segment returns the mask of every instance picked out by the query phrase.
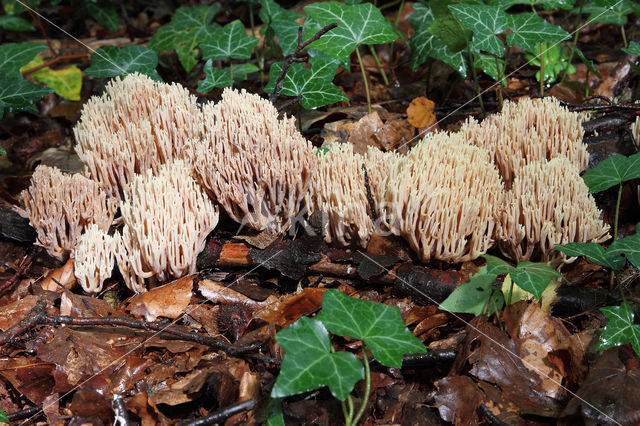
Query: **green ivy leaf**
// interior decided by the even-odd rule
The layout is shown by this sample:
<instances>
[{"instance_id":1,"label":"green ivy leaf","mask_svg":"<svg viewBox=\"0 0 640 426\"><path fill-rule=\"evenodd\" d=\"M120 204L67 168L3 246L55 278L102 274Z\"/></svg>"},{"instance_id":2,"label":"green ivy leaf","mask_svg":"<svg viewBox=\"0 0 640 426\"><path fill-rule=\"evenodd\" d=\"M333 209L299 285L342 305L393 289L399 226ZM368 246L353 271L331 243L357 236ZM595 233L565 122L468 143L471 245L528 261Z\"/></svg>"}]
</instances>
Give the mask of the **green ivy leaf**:
<instances>
[{"instance_id":1,"label":"green ivy leaf","mask_svg":"<svg viewBox=\"0 0 640 426\"><path fill-rule=\"evenodd\" d=\"M420 3L414 3L414 12L408 17L408 21L414 30L414 32L409 42L412 52L412 70L415 71L430 57L440 60L446 63L456 70L463 77L467 77L467 64L461 52L454 53L435 36L429 30L430 25L434 22L435 18L430 8Z\"/></svg>"},{"instance_id":2,"label":"green ivy leaf","mask_svg":"<svg viewBox=\"0 0 640 426\"><path fill-rule=\"evenodd\" d=\"M584 173L583 178L591 193L595 193L603 191L609 188L622 183L626 181L640 177L640 152L628 157L621 155L614 155L602 161L595 167Z\"/></svg>"},{"instance_id":3,"label":"green ivy leaf","mask_svg":"<svg viewBox=\"0 0 640 426\"><path fill-rule=\"evenodd\" d=\"M45 86L36 84L24 79L12 79L10 80L0 80L0 118L2 118L6 109L13 111L27 110L37 112L35 103L47 94L51 93L51 89Z\"/></svg>"},{"instance_id":4,"label":"green ivy leaf","mask_svg":"<svg viewBox=\"0 0 640 426\"><path fill-rule=\"evenodd\" d=\"M220 68L214 67L212 65L212 61L208 60L205 64L203 70L206 77L198 82L198 92L202 93L206 93L216 88L223 88L232 85L234 81L229 72Z\"/></svg>"},{"instance_id":5,"label":"green ivy leaf","mask_svg":"<svg viewBox=\"0 0 640 426\"><path fill-rule=\"evenodd\" d=\"M595 243L572 243L574 242L561 245L556 245L555 249L569 256L584 256L592 262L602 266L607 267L613 270L620 270L626 263L625 259L610 250L605 250L605 248L599 244Z\"/></svg>"},{"instance_id":6,"label":"green ivy leaf","mask_svg":"<svg viewBox=\"0 0 640 426\"><path fill-rule=\"evenodd\" d=\"M590 14L585 23L585 24L598 23L608 23L620 26L625 25L628 20L627 15L631 14L633 11L632 3L625 0L616 0L610 4L605 6L594 3L586 4L583 8L583 13L587 13Z\"/></svg>"},{"instance_id":7,"label":"green ivy leaf","mask_svg":"<svg viewBox=\"0 0 640 426\"><path fill-rule=\"evenodd\" d=\"M488 75L496 81L500 78L500 72L505 62L501 59L497 59L493 56L482 53L478 53L474 55L474 63L476 67L481 69ZM502 84L506 87L508 85L506 81L503 76ZM499 71L498 66L501 66Z\"/></svg>"},{"instance_id":8,"label":"green ivy leaf","mask_svg":"<svg viewBox=\"0 0 640 426\"><path fill-rule=\"evenodd\" d=\"M107 6L107 7L97 4L97 1L87 1L86 4L87 10L92 17L99 23L108 29L112 31L117 30L120 26L119 18L117 12L113 7Z\"/></svg>"},{"instance_id":9,"label":"green ivy leaf","mask_svg":"<svg viewBox=\"0 0 640 426\"><path fill-rule=\"evenodd\" d=\"M488 273L488 266L483 266L471 277L469 281L460 285L440 304L439 309L450 312L465 313L470 313L477 316L483 314L488 310L489 315L496 313L504 306L504 298L501 292L491 284L496 280L498 273Z\"/></svg>"},{"instance_id":10,"label":"green ivy leaf","mask_svg":"<svg viewBox=\"0 0 640 426\"><path fill-rule=\"evenodd\" d=\"M5 412L1 409L0 410L0 423L5 423L9 424L9 420Z\"/></svg>"},{"instance_id":11,"label":"green ivy leaf","mask_svg":"<svg viewBox=\"0 0 640 426\"><path fill-rule=\"evenodd\" d=\"M624 255L636 268L640 268L640 231L640 223L635 234L617 240L612 243L607 252L613 255Z\"/></svg>"},{"instance_id":12,"label":"green ivy leaf","mask_svg":"<svg viewBox=\"0 0 640 426\"><path fill-rule=\"evenodd\" d=\"M593 62L585 57L584 53L578 48L577 47L572 45L571 48L573 52L577 55L586 67L588 71L592 73L600 78L602 78L602 77L599 71L595 66Z\"/></svg>"},{"instance_id":13,"label":"green ivy leaf","mask_svg":"<svg viewBox=\"0 0 640 426\"><path fill-rule=\"evenodd\" d=\"M278 38L278 41L284 56L289 56L294 52L298 45L298 33L300 25L294 21L293 21L279 19L272 22L271 26L273 29L275 34Z\"/></svg>"},{"instance_id":14,"label":"green ivy leaf","mask_svg":"<svg viewBox=\"0 0 640 426\"><path fill-rule=\"evenodd\" d=\"M20 68L32 61L40 51L47 49L47 46L39 43L27 42L21 43L11 43L0 45L0 73L3 79L18 79L22 78Z\"/></svg>"},{"instance_id":15,"label":"green ivy leaf","mask_svg":"<svg viewBox=\"0 0 640 426\"><path fill-rule=\"evenodd\" d=\"M157 55L153 50L137 45L128 45L121 48L114 46L103 46L93 53L91 66L84 70L87 74L95 78L104 78L122 76L136 72L146 75L157 81L162 81L155 68L158 63L158 59Z\"/></svg>"},{"instance_id":16,"label":"green ivy leaf","mask_svg":"<svg viewBox=\"0 0 640 426\"><path fill-rule=\"evenodd\" d=\"M505 47L503 43L496 35L504 33L507 30L509 21L506 13L500 7L484 5L466 4L451 4L449 8L454 16L464 25L469 29L473 31L472 48L477 51L483 51L491 53L499 57L503 57Z\"/></svg>"},{"instance_id":17,"label":"green ivy leaf","mask_svg":"<svg viewBox=\"0 0 640 426\"><path fill-rule=\"evenodd\" d=\"M632 40L627 48L622 48L622 50L630 55L635 56L640 56L640 44Z\"/></svg>"},{"instance_id":18,"label":"green ivy leaf","mask_svg":"<svg viewBox=\"0 0 640 426\"><path fill-rule=\"evenodd\" d=\"M322 106L342 101L348 100L348 97L336 86L332 82L338 67L337 61L327 57L315 57L310 59L311 69L307 69L303 63L292 63L284 79L282 88L280 93L287 96L297 96L302 95L301 105L306 109L313 109ZM272 93L275 87L276 82L281 73L283 62L272 64L270 71L270 77L269 82L264 90L268 93Z\"/></svg>"},{"instance_id":19,"label":"green ivy leaf","mask_svg":"<svg viewBox=\"0 0 640 426\"><path fill-rule=\"evenodd\" d=\"M506 36L506 41L509 46L517 46L528 52L534 52L540 43L545 42L552 44L568 39L571 36L565 30L555 25L551 24L534 13L526 13L518 15L509 15L509 27L513 32Z\"/></svg>"},{"instance_id":20,"label":"green ivy leaf","mask_svg":"<svg viewBox=\"0 0 640 426\"><path fill-rule=\"evenodd\" d=\"M342 402L347 398L357 382L364 378L364 368L362 364L353 354L343 351L331 352L332 348L327 330L321 321L302 317L294 323L276 334L276 340L285 351L280 373L277 378L271 393L271 398L280 398L316 389L324 386L328 386L332 394Z\"/></svg>"},{"instance_id":21,"label":"green ivy leaf","mask_svg":"<svg viewBox=\"0 0 640 426\"><path fill-rule=\"evenodd\" d=\"M349 55L360 45L377 44L392 42L398 37L389 23L375 6L369 3L356 5L347 5L336 2L317 2L303 7L307 15L305 22L305 39L314 36L318 29L335 22L339 26L328 32L318 40L310 44L310 47L323 51L337 58Z\"/></svg>"},{"instance_id":22,"label":"green ivy leaf","mask_svg":"<svg viewBox=\"0 0 640 426\"><path fill-rule=\"evenodd\" d=\"M266 413L266 421L265 426L285 426L284 418L282 413L281 400L280 398L270 398L267 406Z\"/></svg>"},{"instance_id":23,"label":"green ivy leaf","mask_svg":"<svg viewBox=\"0 0 640 426\"><path fill-rule=\"evenodd\" d=\"M13 16L0 16L0 27L6 30L17 31L35 31L35 27L25 20L19 17Z\"/></svg>"},{"instance_id":24,"label":"green ivy leaf","mask_svg":"<svg viewBox=\"0 0 640 426\"><path fill-rule=\"evenodd\" d=\"M536 299L540 300L543 292L554 278L562 278L562 275L552 267L545 263L537 263L526 261L521 262L509 273L513 281L521 288L533 294Z\"/></svg>"},{"instance_id":25,"label":"green ivy leaf","mask_svg":"<svg viewBox=\"0 0 640 426\"><path fill-rule=\"evenodd\" d=\"M510 273L513 268L510 264L503 260L495 256L487 255L482 256L486 261L486 266L488 274L495 274L496 276L502 274L506 274Z\"/></svg>"},{"instance_id":26,"label":"green ivy leaf","mask_svg":"<svg viewBox=\"0 0 640 426\"><path fill-rule=\"evenodd\" d=\"M472 37L472 32L465 27L452 15L445 15L437 17L428 28L429 32L441 40L452 52L457 53L467 48L469 41Z\"/></svg>"},{"instance_id":27,"label":"green ivy leaf","mask_svg":"<svg viewBox=\"0 0 640 426\"><path fill-rule=\"evenodd\" d=\"M322 310L317 318L334 334L345 336L363 341L378 361L385 366L401 368L403 355L408 354L427 353L421 341L411 334L404 324L398 307L381 304L349 297L337 290L328 290L323 294Z\"/></svg>"},{"instance_id":28,"label":"green ivy leaf","mask_svg":"<svg viewBox=\"0 0 640 426\"><path fill-rule=\"evenodd\" d=\"M204 59L216 60L229 58L238 59L250 59L252 50L260 40L247 34L244 26L238 19L222 27L219 27L212 31L209 35L200 45Z\"/></svg>"},{"instance_id":29,"label":"green ivy leaf","mask_svg":"<svg viewBox=\"0 0 640 426\"><path fill-rule=\"evenodd\" d=\"M281 7L273 0L258 0L261 7L259 14L260 19L266 24L269 25L278 20L294 21L303 16L302 14L293 10L286 9Z\"/></svg>"},{"instance_id":30,"label":"green ivy leaf","mask_svg":"<svg viewBox=\"0 0 640 426\"><path fill-rule=\"evenodd\" d=\"M640 356L640 325L634 324L634 313L631 308L624 302L619 306L604 307L599 309L610 319L602 332L595 350L601 350L625 344L630 343L638 356Z\"/></svg>"},{"instance_id":31,"label":"green ivy leaf","mask_svg":"<svg viewBox=\"0 0 640 426\"><path fill-rule=\"evenodd\" d=\"M207 39L210 35L220 25L211 22L220 9L217 5L205 6L181 7L177 9L172 18L170 23L160 27L147 46L157 52L175 49L182 65L187 72L191 71L197 62L197 47L203 40Z\"/></svg>"}]
</instances>

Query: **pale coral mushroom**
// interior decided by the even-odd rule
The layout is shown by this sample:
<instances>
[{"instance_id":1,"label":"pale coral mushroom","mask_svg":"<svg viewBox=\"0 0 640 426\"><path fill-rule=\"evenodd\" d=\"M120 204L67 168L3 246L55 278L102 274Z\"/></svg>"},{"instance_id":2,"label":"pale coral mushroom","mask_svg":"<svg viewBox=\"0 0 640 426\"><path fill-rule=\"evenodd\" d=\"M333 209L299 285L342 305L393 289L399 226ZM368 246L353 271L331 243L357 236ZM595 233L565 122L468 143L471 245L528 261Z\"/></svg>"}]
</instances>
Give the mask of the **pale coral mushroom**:
<instances>
[{"instance_id":1,"label":"pale coral mushroom","mask_svg":"<svg viewBox=\"0 0 640 426\"><path fill-rule=\"evenodd\" d=\"M404 237L425 262L434 259L450 262L460 262L474 259L483 254L494 244L493 233L499 219L504 195L504 187L497 169L491 162L489 154L483 149L466 143L459 134L438 133L419 142L406 156L376 153L375 149L368 152L367 166L370 171L377 211L383 223L395 234Z\"/></svg>"},{"instance_id":2,"label":"pale coral mushroom","mask_svg":"<svg viewBox=\"0 0 640 426\"><path fill-rule=\"evenodd\" d=\"M535 162L525 166L519 171L507 196L502 220L496 234L499 240L499 246L505 255L517 261L535 258L547 260L554 256L553 248L558 244L594 242L601 243L610 238L608 232L609 226L600 219L601 213L583 180L579 175L578 168L566 158L561 156L548 161Z\"/></svg>"},{"instance_id":3,"label":"pale coral mushroom","mask_svg":"<svg viewBox=\"0 0 640 426\"><path fill-rule=\"evenodd\" d=\"M16 209L24 217L29 218L31 224L37 232L37 244L44 247L50 255L62 260L67 257L76 246L79 237L90 224L96 224L98 228L104 231L108 230L113 220L118 204L117 199L111 197L101 188L99 184L79 174L69 175L62 172L56 168L40 165L35 170L32 176L30 187L21 193L21 198L24 204L24 209Z\"/></svg>"},{"instance_id":4,"label":"pale coral mushroom","mask_svg":"<svg viewBox=\"0 0 640 426\"><path fill-rule=\"evenodd\" d=\"M354 245L362 247L366 247L375 226L368 211L369 205L367 197L363 167L364 158L360 155L353 152L353 144L346 143L331 145L328 152L320 157L318 167L312 179L310 187L305 199L306 208L309 216L318 211L323 214L324 238L327 243L336 242L344 246Z\"/></svg>"},{"instance_id":5,"label":"pale coral mushroom","mask_svg":"<svg viewBox=\"0 0 640 426\"><path fill-rule=\"evenodd\" d=\"M299 210L317 163L314 147L296 130L294 118L278 119L278 112L271 103L257 95L225 88L221 101L215 104L208 104L203 107L204 124L206 131L203 138L194 141L188 152L197 180L209 191L232 219L255 230L266 230L273 233L286 231L291 225L291 219Z\"/></svg>"},{"instance_id":6,"label":"pale coral mushroom","mask_svg":"<svg viewBox=\"0 0 640 426\"><path fill-rule=\"evenodd\" d=\"M501 112L490 116L480 123L470 117L461 128L461 132L467 141L482 147L489 151L505 182L509 186L517 174L518 170L527 164L543 160L549 160L558 156L564 156L576 167L580 170L587 168L589 155L582 141L584 132L582 126L583 116L577 113L571 112L554 98L548 97L540 99L523 98L516 102L506 101Z\"/></svg>"},{"instance_id":7,"label":"pale coral mushroom","mask_svg":"<svg viewBox=\"0 0 640 426\"><path fill-rule=\"evenodd\" d=\"M201 113L195 97L189 93L188 89L178 84L170 84L155 82L145 75L131 74L121 79L117 78L107 83L103 96L90 98L83 108L80 120L74 129L77 142L76 151L87 168L88 175L121 198L136 173L146 173L147 168L157 172L160 166L182 156L185 143L193 138L201 137L203 131Z\"/></svg>"},{"instance_id":8,"label":"pale coral mushroom","mask_svg":"<svg viewBox=\"0 0 640 426\"><path fill-rule=\"evenodd\" d=\"M160 167L156 176L149 169L145 174L135 176L121 206L121 210L124 223L122 234L116 233L116 257L119 269L128 287L137 292L144 292L148 282L159 282L196 272L196 256L203 250L207 235L216 227L218 220L218 211L190 175L190 169L181 159Z\"/></svg>"},{"instance_id":9,"label":"pale coral mushroom","mask_svg":"<svg viewBox=\"0 0 640 426\"><path fill-rule=\"evenodd\" d=\"M95 224L91 224L81 236L74 250L74 274L84 290L89 293L98 293L102 288L104 281L111 276L115 261L115 254L116 246L114 238L106 233Z\"/></svg>"}]
</instances>

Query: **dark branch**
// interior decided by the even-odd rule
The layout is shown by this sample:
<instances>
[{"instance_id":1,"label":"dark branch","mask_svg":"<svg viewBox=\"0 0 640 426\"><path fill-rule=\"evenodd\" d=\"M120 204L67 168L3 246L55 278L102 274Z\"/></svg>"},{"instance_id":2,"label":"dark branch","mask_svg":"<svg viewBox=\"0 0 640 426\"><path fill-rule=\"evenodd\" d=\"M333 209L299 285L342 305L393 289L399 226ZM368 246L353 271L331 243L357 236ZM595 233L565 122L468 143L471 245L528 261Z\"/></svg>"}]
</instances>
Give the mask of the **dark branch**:
<instances>
[{"instance_id":1,"label":"dark branch","mask_svg":"<svg viewBox=\"0 0 640 426\"><path fill-rule=\"evenodd\" d=\"M249 399L218 410L204 417L188 422L182 422L181 426L203 426L216 424L232 416L241 412L253 410L257 406L258 401L254 399Z\"/></svg>"}]
</instances>

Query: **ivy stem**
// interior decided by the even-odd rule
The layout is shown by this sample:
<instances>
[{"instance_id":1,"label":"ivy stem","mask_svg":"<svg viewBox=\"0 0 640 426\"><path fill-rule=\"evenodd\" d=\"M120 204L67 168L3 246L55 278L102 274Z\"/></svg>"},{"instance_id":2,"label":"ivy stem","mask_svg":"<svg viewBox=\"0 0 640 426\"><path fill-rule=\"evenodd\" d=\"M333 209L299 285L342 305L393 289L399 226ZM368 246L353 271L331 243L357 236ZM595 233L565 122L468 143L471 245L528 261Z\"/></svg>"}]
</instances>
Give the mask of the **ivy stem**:
<instances>
[{"instance_id":1,"label":"ivy stem","mask_svg":"<svg viewBox=\"0 0 640 426\"><path fill-rule=\"evenodd\" d=\"M367 102L368 111L369 115L372 112L370 94L369 86L367 78L367 76L361 56L359 50L358 46L355 50L360 66L363 79L366 96Z\"/></svg>"},{"instance_id":2,"label":"ivy stem","mask_svg":"<svg viewBox=\"0 0 640 426\"><path fill-rule=\"evenodd\" d=\"M615 214L614 219L614 225L613 242L615 242L617 238L618 234L618 229L619 213L623 186L621 181L619 185L618 193L617 197ZM615 271L612 269L610 284L610 288L613 288L615 281Z\"/></svg>"},{"instance_id":3,"label":"ivy stem","mask_svg":"<svg viewBox=\"0 0 640 426\"><path fill-rule=\"evenodd\" d=\"M373 57L380 72L383 79L385 85L387 86L389 85L389 81L388 79L385 71L381 64L381 63L377 55L377 53L373 45L368 45L368 46Z\"/></svg>"},{"instance_id":4,"label":"ivy stem","mask_svg":"<svg viewBox=\"0 0 640 426\"><path fill-rule=\"evenodd\" d=\"M544 83L545 79L544 70L544 50L543 43L540 43L540 96L544 95Z\"/></svg>"},{"instance_id":5,"label":"ivy stem","mask_svg":"<svg viewBox=\"0 0 640 426\"><path fill-rule=\"evenodd\" d=\"M256 37L255 36L255 26L254 19L253 4L253 0L250 0L249 3L249 15L251 31L252 36Z\"/></svg>"},{"instance_id":6,"label":"ivy stem","mask_svg":"<svg viewBox=\"0 0 640 426\"><path fill-rule=\"evenodd\" d=\"M486 114L482 97L475 67L475 59L469 45L467 47L467 51L469 59L470 67L472 71L473 78L475 87L479 101L482 113L483 119Z\"/></svg>"},{"instance_id":7,"label":"ivy stem","mask_svg":"<svg viewBox=\"0 0 640 426\"><path fill-rule=\"evenodd\" d=\"M582 16L583 6L585 2L581 0L580 4L578 14L575 25L577 27L574 38L573 43L574 46L577 50L577 44L580 32L582 20ZM562 78L560 82L563 82L567 76L570 65L571 67L574 51L572 48L567 63L567 64L563 72ZM588 91L588 74L586 82ZM588 97L588 93L586 96ZM588 67L587 70L588 73Z\"/></svg>"},{"instance_id":8,"label":"ivy stem","mask_svg":"<svg viewBox=\"0 0 640 426\"><path fill-rule=\"evenodd\" d=\"M353 421L353 426L357 425L358 422L362 416L367 406L370 394L371 386L370 369L366 347L364 343L362 343L362 349L363 361L365 368L365 392L363 398L362 404L355 417Z\"/></svg>"},{"instance_id":9,"label":"ivy stem","mask_svg":"<svg viewBox=\"0 0 640 426\"><path fill-rule=\"evenodd\" d=\"M624 26L621 26L621 34L623 42L624 47L627 48L628 46L628 44L625 31Z\"/></svg>"},{"instance_id":10,"label":"ivy stem","mask_svg":"<svg viewBox=\"0 0 640 426\"><path fill-rule=\"evenodd\" d=\"M394 23L396 28L397 28L399 20L400 20L403 8L404 8L405 0L400 0L400 4ZM389 46L389 62L393 64L394 48L394 42L391 42ZM386 84L388 85L388 81Z\"/></svg>"},{"instance_id":11,"label":"ivy stem","mask_svg":"<svg viewBox=\"0 0 640 426\"><path fill-rule=\"evenodd\" d=\"M498 71L498 84L496 88L497 93L499 102L499 106L502 111L503 103L503 92L502 94L503 86L503 71L501 66L500 68L499 59L495 56L496 68Z\"/></svg>"}]
</instances>

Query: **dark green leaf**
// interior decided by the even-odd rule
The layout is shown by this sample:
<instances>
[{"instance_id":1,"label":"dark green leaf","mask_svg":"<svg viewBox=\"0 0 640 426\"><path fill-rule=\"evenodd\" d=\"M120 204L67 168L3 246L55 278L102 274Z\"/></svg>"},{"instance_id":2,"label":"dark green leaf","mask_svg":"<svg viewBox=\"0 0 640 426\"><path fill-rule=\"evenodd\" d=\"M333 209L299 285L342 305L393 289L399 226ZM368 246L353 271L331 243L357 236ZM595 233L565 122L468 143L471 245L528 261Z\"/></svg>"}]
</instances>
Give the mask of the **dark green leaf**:
<instances>
[{"instance_id":1,"label":"dark green leaf","mask_svg":"<svg viewBox=\"0 0 640 426\"><path fill-rule=\"evenodd\" d=\"M626 303L622 303L621 306L604 307L600 309L609 319L608 323L601 334L596 349L601 350L612 347L630 343L638 356L640 356L640 325L634 324L634 314L631 308Z\"/></svg>"},{"instance_id":2,"label":"dark green leaf","mask_svg":"<svg viewBox=\"0 0 640 426\"><path fill-rule=\"evenodd\" d=\"M288 56L294 52L298 45L298 33L300 25L294 21L293 21L279 19L272 22L271 27L272 27L280 45L283 55Z\"/></svg>"},{"instance_id":3,"label":"dark green leaf","mask_svg":"<svg viewBox=\"0 0 640 426\"><path fill-rule=\"evenodd\" d=\"M1 409L0 410L0 423L5 423L9 424L9 420L5 412Z\"/></svg>"},{"instance_id":4,"label":"dark green leaf","mask_svg":"<svg viewBox=\"0 0 640 426\"><path fill-rule=\"evenodd\" d=\"M331 345L328 332L322 322L302 316L299 320L276 334L276 339L285 351L285 355L281 365L281 369L271 393L271 398L281 398L327 386L335 397L344 401L352 390L356 382L364 378L364 369L362 364L353 354L341 351L331 352Z\"/></svg>"},{"instance_id":5,"label":"dark green leaf","mask_svg":"<svg viewBox=\"0 0 640 426\"><path fill-rule=\"evenodd\" d=\"M583 178L591 193L595 193L603 191L613 186L618 185L626 181L640 177L640 152L628 157L620 155L614 155L602 161L595 167L587 171L583 176Z\"/></svg>"},{"instance_id":6,"label":"dark green leaf","mask_svg":"<svg viewBox=\"0 0 640 426\"><path fill-rule=\"evenodd\" d=\"M504 65L504 61L493 56L482 53L477 53L474 55L475 63L475 67L482 69L485 73L491 77L497 82L500 77L500 72ZM502 84L507 87L507 83L503 75Z\"/></svg>"},{"instance_id":7,"label":"dark green leaf","mask_svg":"<svg viewBox=\"0 0 640 426\"><path fill-rule=\"evenodd\" d=\"M517 46L528 52L534 52L540 43L545 42L552 44L568 39L570 36L566 31L559 27L551 24L534 13L527 13L518 15L509 15L510 22L509 27L513 32L507 35L506 40L509 46Z\"/></svg>"},{"instance_id":8,"label":"dark green leaf","mask_svg":"<svg viewBox=\"0 0 640 426\"><path fill-rule=\"evenodd\" d=\"M211 22L220 9L217 5L207 6L180 7L175 12L170 23L159 28L154 36L149 43L148 47L157 52L175 49L182 65L188 73L197 63L197 46L210 35L212 31L219 27L219 25Z\"/></svg>"},{"instance_id":9,"label":"dark green leaf","mask_svg":"<svg viewBox=\"0 0 640 426\"><path fill-rule=\"evenodd\" d=\"M640 44L632 40L627 48L622 48L623 51L633 56L640 56Z\"/></svg>"},{"instance_id":10,"label":"dark green leaf","mask_svg":"<svg viewBox=\"0 0 640 426\"><path fill-rule=\"evenodd\" d=\"M440 304L439 309L451 312L464 313L470 313L476 315L480 315L486 312L491 315L499 311L504 306L504 299L502 294L493 284L497 277L498 273L487 273L487 266L482 266L480 270L471 277L469 281L460 285Z\"/></svg>"},{"instance_id":11,"label":"dark green leaf","mask_svg":"<svg viewBox=\"0 0 640 426\"><path fill-rule=\"evenodd\" d=\"M94 2L88 1L90 2L86 2L87 9L89 13L96 21L110 30L113 31L117 30L120 26L119 19L117 13L113 7L106 7L100 6Z\"/></svg>"},{"instance_id":12,"label":"dark green leaf","mask_svg":"<svg viewBox=\"0 0 640 426\"><path fill-rule=\"evenodd\" d=\"M485 51L500 57L504 56L504 44L495 34L501 34L507 30L509 21L506 13L499 7L495 6L466 4L462 3L448 6L452 13L459 21L469 29L473 31L472 48L477 51Z\"/></svg>"},{"instance_id":13,"label":"dark green leaf","mask_svg":"<svg viewBox=\"0 0 640 426\"><path fill-rule=\"evenodd\" d=\"M337 2L317 2L303 7L307 15L305 22L305 39L309 38L315 34L319 28L336 22L339 26L330 31L309 46L325 52L334 57L344 57L353 52L357 46L369 44L377 44L393 42L397 37L392 27L377 8L369 3L352 6Z\"/></svg>"},{"instance_id":14,"label":"dark green leaf","mask_svg":"<svg viewBox=\"0 0 640 426\"><path fill-rule=\"evenodd\" d=\"M617 240L612 243L607 252L613 255L624 255L636 268L640 268L640 231L640 223L635 234Z\"/></svg>"},{"instance_id":15,"label":"dark green leaf","mask_svg":"<svg viewBox=\"0 0 640 426\"><path fill-rule=\"evenodd\" d=\"M208 60L205 64L203 70L206 77L198 82L198 92L202 93L206 93L215 88L223 88L232 85L234 81L229 72L219 68L212 66L212 61Z\"/></svg>"},{"instance_id":16,"label":"dark green leaf","mask_svg":"<svg viewBox=\"0 0 640 426\"><path fill-rule=\"evenodd\" d=\"M39 43L27 42L20 43L11 43L0 45L0 76L4 79L18 79L22 78L20 68L32 61L40 51L47 49L47 46Z\"/></svg>"},{"instance_id":17,"label":"dark green leaf","mask_svg":"<svg viewBox=\"0 0 640 426\"><path fill-rule=\"evenodd\" d=\"M600 73L591 60L587 59L581 50L575 46L571 46L572 51L576 54L585 65L587 67L588 71L592 73L600 78L602 78L601 74Z\"/></svg>"},{"instance_id":18,"label":"dark green leaf","mask_svg":"<svg viewBox=\"0 0 640 426\"><path fill-rule=\"evenodd\" d=\"M244 63L240 64L234 64L233 67L227 67L223 69L228 72L232 77L235 82L246 80L249 74L257 72L260 70L257 66L251 63Z\"/></svg>"},{"instance_id":19,"label":"dark green leaf","mask_svg":"<svg viewBox=\"0 0 640 426\"><path fill-rule=\"evenodd\" d=\"M626 0L616 0L611 6L600 6L594 3L588 4L583 7L583 13L587 13L590 14L585 23L585 24L598 23L608 23L620 26L625 25L628 21L627 16L633 12L632 3Z\"/></svg>"},{"instance_id":20,"label":"dark green leaf","mask_svg":"<svg viewBox=\"0 0 640 426\"><path fill-rule=\"evenodd\" d=\"M438 38L454 53L459 52L467 48L469 41L472 37L472 32L466 28L452 15L444 15L436 18L431 24L428 29L430 33Z\"/></svg>"},{"instance_id":21,"label":"dark green leaf","mask_svg":"<svg viewBox=\"0 0 640 426\"><path fill-rule=\"evenodd\" d=\"M0 16L0 27L6 30L17 31L35 31L35 27L34 27L27 21L21 18L13 16Z\"/></svg>"},{"instance_id":22,"label":"dark green leaf","mask_svg":"<svg viewBox=\"0 0 640 426\"><path fill-rule=\"evenodd\" d=\"M238 19L228 24L223 27L219 27L214 30L201 42L200 46L204 59L208 59L215 60L231 58L236 59L247 59L251 57L251 53L253 49L257 44L259 40L247 34L244 26Z\"/></svg>"},{"instance_id":23,"label":"dark green leaf","mask_svg":"<svg viewBox=\"0 0 640 426\"><path fill-rule=\"evenodd\" d=\"M44 96L52 92L49 88L43 85L39 85L23 79L14 79L10 80L0 80L0 119L4 115L4 111L8 109L14 112L24 110L37 111L35 103Z\"/></svg>"},{"instance_id":24,"label":"dark green leaf","mask_svg":"<svg viewBox=\"0 0 640 426\"><path fill-rule=\"evenodd\" d=\"M313 109L322 106L342 101L348 100L345 94L336 86L332 83L339 65L333 59L326 57L315 57L310 59L311 69L307 69L302 63L293 63L290 67L287 73L280 93L287 96L294 96L302 95L301 105L306 109ZM273 64L270 70L270 80L264 90L268 93L273 92L277 80L282 70L282 63Z\"/></svg>"},{"instance_id":25,"label":"dark green leaf","mask_svg":"<svg viewBox=\"0 0 640 426\"><path fill-rule=\"evenodd\" d=\"M433 22L435 18L431 10L426 6L420 3L414 3L414 12L409 16L408 20L414 31L409 43L412 51L412 70L414 71L430 57L440 60L448 64L464 77L467 77L467 65L463 56L460 52L454 53L434 35L429 31L429 27Z\"/></svg>"},{"instance_id":26,"label":"dark green leaf","mask_svg":"<svg viewBox=\"0 0 640 426\"><path fill-rule=\"evenodd\" d=\"M605 267L615 270L620 270L626 263L625 259L610 250L605 250L600 244L594 243L568 243L563 245L556 245L555 249L569 256L584 256L592 262Z\"/></svg>"},{"instance_id":27,"label":"dark green leaf","mask_svg":"<svg viewBox=\"0 0 640 426\"><path fill-rule=\"evenodd\" d=\"M278 20L283 20L291 22L303 16L302 14L293 10L286 9L281 7L273 0L258 0L261 7L259 14L260 19L266 24L269 25Z\"/></svg>"},{"instance_id":28,"label":"dark green leaf","mask_svg":"<svg viewBox=\"0 0 640 426\"><path fill-rule=\"evenodd\" d=\"M486 260L487 273L496 275L504 274L508 274L514 268L510 264L499 258L494 256L488 255L481 256Z\"/></svg>"},{"instance_id":29,"label":"dark green leaf","mask_svg":"<svg viewBox=\"0 0 640 426\"><path fill-rule=\"evenodd\" d=\"M327 290L323 296L322 311L317 317L333 334L340 335L362 340L371 351L374 357L382 364L388 367L401 368L403 355L425 353L425 346L406 328L398 307L356 299L345 295L337 290Z\"/></svg>"},{"instance_id":30,"label":"dark green leaf","mask_svg":"<svg viewBox=\"0 0 640 426\"><path fill-rule=\"evenodd\" d=\"M518 264L516 268L509 272L512 279L518 286L532 294L538 300L540 300L543 292L553 279L562 278L562 275L552 267L545 263L536 263L527 261L523 261Z\"/></svg>"},{"instance_id":31,"label":"dark green leaf","mask_svg":"<svg viewBox=\"0 0 640 426\"><path fill-rule=\"evenodd\" d=\"M136 72L147 75L155 80L160 81L160 77L155 69L158 63L158 59L157 55L153 50L137 45L128 45L121 48L114 46L101 46L92 56L92 65L84 71L89 75L96 78L104 78L120 76Z\"/></svg>"}]
</instances>

